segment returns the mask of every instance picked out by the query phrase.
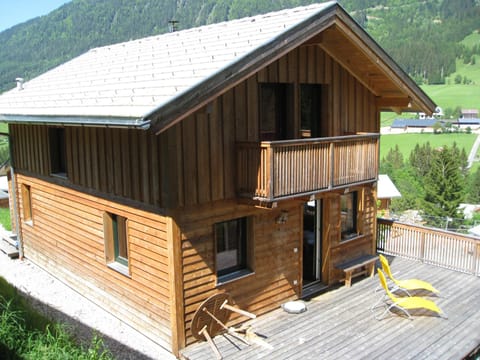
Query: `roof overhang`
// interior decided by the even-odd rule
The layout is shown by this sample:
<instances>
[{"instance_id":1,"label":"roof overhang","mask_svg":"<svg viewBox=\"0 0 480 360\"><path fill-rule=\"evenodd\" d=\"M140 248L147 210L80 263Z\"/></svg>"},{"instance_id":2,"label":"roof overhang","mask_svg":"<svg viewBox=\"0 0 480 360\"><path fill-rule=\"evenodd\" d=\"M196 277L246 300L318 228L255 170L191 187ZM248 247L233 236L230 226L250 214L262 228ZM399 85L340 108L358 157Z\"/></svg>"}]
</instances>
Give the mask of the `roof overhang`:
<instances>
[{"instance_id":1,"label":"roof overhang","mask_svg":"<svg viewBox=\"0 0 480 360\"><path fill-rule=\"evenodd\" d=\"M435 112L436 105L429 97L377 43L373 38L358 25L342 8L338 7L334 25L310 40L310 42L319 46L352 74L377 97L377 107L381 110L388 110L398 112L424 112L428 114Z\"/></svg>"},{"instance_id":2,"label":"roof overhang","mask_svg":"<svg viewBox=\"0 0 480 360\"><path fill-rule=\"evenodd\" d=\"M127 117L102 117L80 116L48 116L26 115L4 115L0 114L0 122L14 123L19 124L65 126L82 126L97 127L120 128L131 128L147 130L150 126L150 120Z\"/></svg>"},{"instance_id":3,"label":"roof overhang","mask_svg":"<svg viewBox=\"0 0 480 360\"><path fill-rule=\"evenodd\" d=\"M284 32L274 39L232 63L204 81L182 93L143 117L152 121L152 130L158 134L176 124L220 95L299 46L319 46L334 59L345 68L377 97L377 106L379 110L401 112L421 111L430 114L435 111L436 105L369 35L356 23L340 5L333 3L329 6Z\"/></svg>"}]
</instances>

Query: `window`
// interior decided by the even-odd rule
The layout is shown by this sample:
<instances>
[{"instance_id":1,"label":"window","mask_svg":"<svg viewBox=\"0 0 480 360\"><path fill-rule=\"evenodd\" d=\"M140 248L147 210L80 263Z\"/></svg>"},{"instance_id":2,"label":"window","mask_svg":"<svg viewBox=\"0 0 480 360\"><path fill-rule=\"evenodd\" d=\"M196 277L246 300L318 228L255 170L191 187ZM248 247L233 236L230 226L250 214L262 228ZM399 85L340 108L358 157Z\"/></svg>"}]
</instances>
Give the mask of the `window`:
<instances>
[{"instance_id":1,"label":"window","mask_svg":"<svg viewBox=\"0 0 480 360\"><path fill-rule=\"evenodd\" d=\"M358 196L357 192L353 192L341 195L341 232L342 240L347 240L357 236L358 235L357 228L357 214L358 200Z\"/></svg>"},{"instance_id":2,"label":"window","mask_svg":"<svg viewBox=\"0 0 480 360\"><path fill-rule=\"evenodd\" d=\"M314 137L319 137L321 132L320 125L322 114L321 110L322 98L322 85L314 84L302 84L300 87L300 97L301 119L301 135L303 138Z\"/></svg>"},{"instance_id":3,"label":"window","mask_svg":"<svg viewBox=\"0 0 480 360\"><path fill-rule=\"evenodd\" d=\"M33 219L32 214L32 210L31 191L31 187L28 185L23 184L21 188L22 193L23 207L23 220L26 222L32 222Z\"/></svg>"},{"instance_id":4,"label":"window","mask_svg":"<svg viewBox=\"0 0 480 360\"><path fill-rule=\"evenodd\" d=\"M216 256L216 266L217 274L222 282L232 279L250 272L249 267L249 237L248 220L246 217L215 224Z\"/></svg>"},{"instance_id":5,"label":"window","mask_svg":"<svg viewBox=\"0 0 480 360\"><path fill-rule=\"evenodd\" d=\"M67 177L66 155L65 138L65 129L63 128L51 127L53 128L49 128L50 159L51 171L52 174L63 177Z\"/></svg>"},{"instance_id":6,"label":"window","mask_svg":"<svg viewBox=\"0 0 480 360\"><path fill-rule=\"evenodd\" d=\"M275 84L268 83L264 84L261 84L260 91L260 141L266 141L283 140L287 138L288 127L287 120L290 115L291 117L291 109L290 102L292 98L292 92L291 87L287 84Z\"/></svg>"},{"instance_id":7,"label":"window","mask_svg":"<svg viewBox=\"0 0 480 360\"><path fill-rule=\"evenodd\" d=\"M105 251L106 259L108 266L124 274L128 275L128 230L128 220L125 218L119 215L109 213L105 213L104 220Z\"/></svg>"}]
</instances>

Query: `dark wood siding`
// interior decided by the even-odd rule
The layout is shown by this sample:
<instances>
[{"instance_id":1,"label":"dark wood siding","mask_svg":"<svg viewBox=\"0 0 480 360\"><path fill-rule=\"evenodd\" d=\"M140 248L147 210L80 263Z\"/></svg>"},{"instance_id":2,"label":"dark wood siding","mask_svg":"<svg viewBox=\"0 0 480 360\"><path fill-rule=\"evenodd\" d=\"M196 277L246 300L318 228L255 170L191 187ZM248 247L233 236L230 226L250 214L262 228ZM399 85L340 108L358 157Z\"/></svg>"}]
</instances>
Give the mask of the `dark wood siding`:
<instances>
[{"instance_id":1,"label":"dark wood siding","mask_svg":"<svg viewBox=\"0 0 480 360\"><path fill-rule=\"evenodd\" d=\"M321 84L325 86L324 114L326 123L321 125L326 137L365 132L379 132L378 114L375 105L375 97L351 75L317 46L304 46L284 56L228 91L166 132L156 137L147 131L137 130L67 127L66 132L68 175L68 183L93 190L108 197L114 195L161 208L190 207L215 201L235 198L235 141L259 141L258 96L259 83L285 82L293 84L293 94L299 94L298 84ZM12 125L11 129L14 141L15 167L19 170L48 176L50 172L47 126ZM299 137L299 119L298 102L295 96L290 127Z\"/></svg>"}]
</instances>

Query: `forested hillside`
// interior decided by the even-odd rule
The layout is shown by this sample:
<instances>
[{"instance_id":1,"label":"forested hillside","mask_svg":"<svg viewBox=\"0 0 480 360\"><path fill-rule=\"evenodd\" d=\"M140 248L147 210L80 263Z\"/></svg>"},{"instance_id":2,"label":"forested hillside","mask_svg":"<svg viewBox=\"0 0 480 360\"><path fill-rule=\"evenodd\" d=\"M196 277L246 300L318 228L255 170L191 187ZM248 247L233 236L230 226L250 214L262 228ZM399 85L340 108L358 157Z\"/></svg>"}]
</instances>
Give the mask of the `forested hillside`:
<instances>
[{"instance_id":1,"label":"forested hillside","mask_svg":"<svg viewBox=\"0 0 480 360\"><path fill-rule=\"evenodd\" d=\"M179 29L238 18L279 9L320 2L313 0L98 0L73 0L49 14L19 25L0 33L0 92L13 87L15 77L31 78L94 47L162 33L168 31L168 20L177 19ZM340 2L354 17L392 56L413 77L420 83L443 83L445 77L455 71L455 57L472 57L472 49L466 51L459 43L464 37L480 27L480 0L428 0L420 2L416 0L340 0ZM478 46L473 52L480 53Z\"/></svg>"}]
</instances>

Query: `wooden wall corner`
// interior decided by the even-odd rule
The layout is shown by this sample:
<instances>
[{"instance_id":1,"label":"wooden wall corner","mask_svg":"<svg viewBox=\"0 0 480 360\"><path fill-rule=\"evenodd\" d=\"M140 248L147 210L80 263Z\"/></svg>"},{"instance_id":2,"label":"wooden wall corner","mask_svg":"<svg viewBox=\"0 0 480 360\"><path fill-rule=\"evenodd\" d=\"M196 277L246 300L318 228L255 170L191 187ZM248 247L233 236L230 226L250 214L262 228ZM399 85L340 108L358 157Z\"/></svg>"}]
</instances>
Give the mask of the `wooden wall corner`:
<instances>
[{"instance_id":1,"label":"wooden wall corner","mask_svg":"<svg viewBox=\"0 0 480 360\"><path fill-rule=\"evenodd\" d=\"M171 343L172 353L178 358L180 350L185 347L186 341L184 315L183 277L182 268L181 239L180 231L175 221L171 217L167 217L167 233L169 257L170 292L171 300L170 298L171 307L170 311L171 317L171 322L172 336Z\"/></svg>"}]
</instances>

